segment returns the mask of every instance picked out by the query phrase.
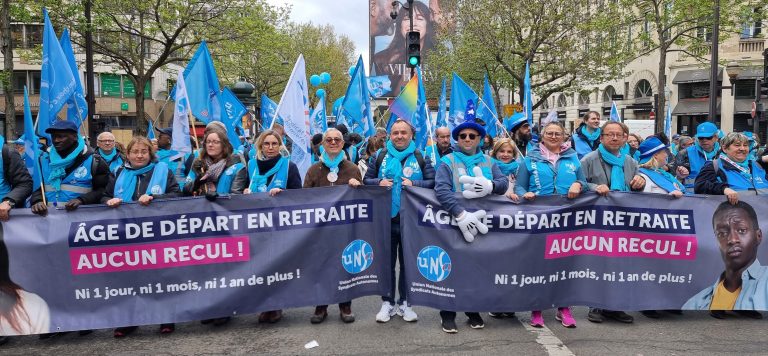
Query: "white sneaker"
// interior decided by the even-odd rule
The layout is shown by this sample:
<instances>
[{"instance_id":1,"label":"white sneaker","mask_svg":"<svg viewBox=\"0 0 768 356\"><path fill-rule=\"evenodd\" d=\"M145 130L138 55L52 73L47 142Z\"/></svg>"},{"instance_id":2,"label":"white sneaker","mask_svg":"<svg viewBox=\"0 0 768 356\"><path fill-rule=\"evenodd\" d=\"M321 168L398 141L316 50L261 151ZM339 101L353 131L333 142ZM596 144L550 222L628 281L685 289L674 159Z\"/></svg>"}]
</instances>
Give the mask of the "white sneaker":
<instances>
[{"instance_id":1,"label":"white sneaker","mask_svg":"<svg viewBox=\"0 0 768 356\"><path fill-rule=\"evenodd\" d=\"M397 310L397 314L403 317L403 320L407 322L413 322L418 320L418 316L417 315L410 306L407 301L404 301L402 305L398 306Z\"/></svg>"},{"instance_id":2,"label":"white sneaker","mask_svg":"<svg viewBox=\"0 0 768 356\"><path fill-rule=\"evenodd\" d=\"M385 323L389 321L396 313L396 307L386 301L382 303L380 311L376 315L376 321L381 323Z\"/></svg>"}]
</instances>

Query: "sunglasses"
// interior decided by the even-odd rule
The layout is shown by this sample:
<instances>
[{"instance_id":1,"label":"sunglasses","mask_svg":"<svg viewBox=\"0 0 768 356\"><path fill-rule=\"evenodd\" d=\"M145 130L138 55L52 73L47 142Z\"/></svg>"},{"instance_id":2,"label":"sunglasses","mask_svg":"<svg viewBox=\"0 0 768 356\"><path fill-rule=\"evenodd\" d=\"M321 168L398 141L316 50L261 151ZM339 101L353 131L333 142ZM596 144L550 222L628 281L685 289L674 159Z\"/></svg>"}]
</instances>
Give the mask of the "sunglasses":
<instances>
[{"instance_id":1,"label":"sunglasses","mask_svg":"<svg viewBox=\"0 0 768 356\"><path fill-rule=\"evenodd\" d=\"M330 137L323 140L327 143L337 143L343 141L341 140L343 139L334 137Z\"/></svg>"},{"instance_id":2,"label":"sunglasses","mask_svg":"<svg viewBox=\"0 0 768 356\"><path fill-rule=\"evenodd\" d=\"M474 140L475 139L479 136L478 134L468 133L462 133L458 135L461 140L469 138L470 140Z\"/></svg>"}]
</instances>

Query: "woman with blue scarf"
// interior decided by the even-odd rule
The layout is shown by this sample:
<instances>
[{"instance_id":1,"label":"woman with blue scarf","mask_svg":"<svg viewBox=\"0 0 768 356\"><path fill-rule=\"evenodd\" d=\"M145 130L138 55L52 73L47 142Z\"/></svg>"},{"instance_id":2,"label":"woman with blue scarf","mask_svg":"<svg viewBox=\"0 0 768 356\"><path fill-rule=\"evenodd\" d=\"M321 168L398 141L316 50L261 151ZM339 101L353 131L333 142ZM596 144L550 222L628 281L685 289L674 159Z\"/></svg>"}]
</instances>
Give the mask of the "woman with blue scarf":
<instances>
[{"instance_id":1,"label":"woman with blue scarf","mask_svg":"<svg viewBox=\"0 0 768 356\"><path fill-rule=\"evenodd\" d=\"M234 149L229 141L225 128L218 122L213 121L206 127L199 156L193 161L191 169L183 189L184 194L190 196L203 196L213 201L218 195L241 194L247 186L248 176L245 166L238 155L234 155Z\"/></svg>"},{"instance_id":2,"label":"woman with blue scarf","mask_svg":"<svg viewBox=\"0 0 768 356\"><path fill-rule=\"evenodd\" d=\"M587 185L581 166L576 153L565 140L565 130L558 122L550 122L542 128L541 142L530 151L520 167L517 180L514 187L515 193L509 197L514 201L519 201L520 196L529 201L534 200L537 195L566 195L570 199L577 198ZM565 327L573 328L577 325L568 306L558 308L555 318ZM530 326L540 328L544 327L544 320L541 310L533 310L531 314Z\"/></svg>"},{"instance_id":3,"label":"woman with blue scarf","mask_svg":"<svg viewBox=\"0 0 768 356\"><path fill-rule=\"evenodd\" d=\"M155 199L161 199L179 196L180 192L175 176L165 163L157 161L155 151L150 141L144 137L136 137L127 145L127 162L121 167L117 171L115 180L111 180L101 201L114 208L125 202L137 202L141 205L148 206ZM113 335L117 338L124 337L137 330L139 326L129 326L115 329ZM175 329L175 324L169 323L160 325L160 333L165 334L172 333Z\"/></svg>"},{"instance_id":4,"label":"woman with blue scarf","mask_svg":"<svg viewBox=\"0 0 768 356\"><path fill-rule=\"evenodd\" d=\"M514 193L514 186L519 167L524 158L511 138L501 138L495 142L490 152L490 156L492 157L492 162L498 166L502 173L508 177L509 181L509 186L506 193L506 196L511 198Z\"/></svg>"},{"instance_id":5,"label":"woman with blue scarf","mask_svg":"<svg viewBox=\"0 0 768 356\"><path fill-rule=\"evenodd\" d=\"M597 148L600 143L601 132L600 123L600 113L593 111L589 111L582 117L582 122L574 131L572 137L571 145L580 159L587 154L597 149Z\"/></svg>"},{"instance_id":6,"label":"woman with blue scarf","mask_svg":"<svg viewBox=\"0 0 768 356\"><path fill-rule=\"evenodd\" d=\"M306 188L340 186L348 185L353 187L357 187L361 185L362 178L359 170L356 164L349 160L345 159L345 155L342 151L344 144L344 139L340 131L334 128L329 128L323 136L322 145L319 150L320 154L319 161L311 166L306 173L303 187ZM339 302L340 318L344 323L351 323L355 321L355 316L351 310L351 301ZM315 311L309 321L313 324L320 324L327 318L327 305L316 306ZM351 242L357 237L349 236Z\"/></svg>"},{"instance_id":7,"label":"woman with blue scarf","mask_svg":"<svg viewBox=\"0 0 768 356\"><path fill-rule=\"evenodd\" d=\"M731 205L739 202L739 194L746 194L751 193L759 195L768 195L768 183L765 170L754 160L748 159L750 145L748 137L741 133L730 133L723 139L722 152L713 160L705 164L695 181L695 194L726 195Z\"/></svg>"},{"instance_id":8,"label":"woman with blue scarf","mask_svg":"<svg viewBox=\"0 0 768 356\"><path fill-rule=\"evenodd\" d=\"M267 130L260 134L255 143L255 156L249 161L248 172L250 179L249 187L244 190L242 194L267 193L274 197L285 189L302 189L301 178L297 166L280 152L284 149L282 137L275 131ZM276 323L282 319L282 310L274 310L261 313L258 319L260 323Z\"/></svg>"},{"instance_id":9,"label":"woman with blue scarf","mask_svg":"<svg viewBox=\"0 0 768 356\"><path fill-rule=\"evenodd\" d=\"M677 178L664 169L667 163L669 146L665 145L658 137L651 137L641 143L638 148L639 162L639 175L646 179L646 183L643 192L647 193L662 194L666 194L676 198L682 197L685 193L685 188ZM658 319L663 315L657 310L642 310L640 313L649 318ZM679 310L667 310L667 312L679 315L683 312Z\"/></svg>"}]
</instances>

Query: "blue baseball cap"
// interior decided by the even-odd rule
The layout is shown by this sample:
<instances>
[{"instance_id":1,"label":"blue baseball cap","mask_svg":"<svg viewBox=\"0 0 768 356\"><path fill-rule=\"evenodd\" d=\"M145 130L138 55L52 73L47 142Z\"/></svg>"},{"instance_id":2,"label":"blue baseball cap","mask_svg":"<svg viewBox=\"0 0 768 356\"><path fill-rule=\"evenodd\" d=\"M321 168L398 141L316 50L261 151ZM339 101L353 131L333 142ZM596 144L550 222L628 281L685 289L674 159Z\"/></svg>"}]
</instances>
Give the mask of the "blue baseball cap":
<instances>
[{"instance_id":1,"label":"blue baseball cap","mask_svg":"<svg viewBox=\"0 0 768 356\"><path fill-rule=\"evenodd\" d=\"M160 134L164 134L172 137L172 131L173 131L172 127L167 127L169 128L156 128L154 129L160 133Z\"/></svg>"},{"instance_id":2,"label":"blue baseball cap","mask_svg":"<svg viewBox=\"0 0 768 356\"><path fill-rule=\"evenodd\" d=\"M654 155L660 151L668 148L658 137L653 136L643 141L639 146L638 151L640 152L639 163L642 164L648 162Z\"/></svg>"},{"instance_id":3,"label":"blue baseball cap","mask_svg":"<svg viewBox=\"0 0 768 356\"><path fill-rule=\"evenodd\" d=\"M56 120L52 125L45 130L45 132L50 134L56 131L69 131L77 133L78 132L78 128L73 122L64 120Z\"/></svg>"},{"instance_id":4,"label":"blue baseball cap","mask_svg":"<svg viewBox=\"0 0 768 356\"><path fill-rule=\"evenodd\" d=\"M507 125L507 130L511 132L514 132L520 127L524 124L527 123L527 119L525 115L521 112L520 113L516 113L511 116L508 120Z\"/></svg>"},{"instance_id":5,"label":"blue baseball cap","mask_svg":"<svg viewBox=\"0 0 768 356\"><path fill-rule=\"evenodd\" d=\"M715 124L711 122L705 122L698 125L696 131L695 138L711 138L712 136L719 135L719 130Z\"/></svg>"}]
</instances>

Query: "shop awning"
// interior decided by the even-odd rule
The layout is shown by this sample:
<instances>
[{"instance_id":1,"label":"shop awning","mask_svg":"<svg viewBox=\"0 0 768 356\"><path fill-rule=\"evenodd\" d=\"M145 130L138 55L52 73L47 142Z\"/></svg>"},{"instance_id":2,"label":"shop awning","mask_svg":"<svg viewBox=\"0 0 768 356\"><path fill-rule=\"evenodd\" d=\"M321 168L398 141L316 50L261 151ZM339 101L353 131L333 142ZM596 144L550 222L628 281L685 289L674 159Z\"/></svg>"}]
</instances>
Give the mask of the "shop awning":
<instances>
[{"instance_id":1,"label":"shop awning","mask_svg":"<svg viewBox=\"0 0 768 356\"><path fill-rule=\"evenodd\" d=\"M735 99L734 104L734 114L751 114L752 106L753 102L754 104L754 99Z\"/></svg>"},{"instance_id":2,"label":"shop awning","mask_svg":"<svg viewBox=\"0 0 768 356\"><path fill-rule=\"evenodd\" d=\"M672 115L709 115L709 100L700 101L702 100L688 101L682 100L675 106L673 110ZM717 113L721 112L720 111L720 99L718 99L717 104Z\"/></svg>"},{"instance_id":3,"label":"shop awning","mask_svg":"<svg viewBox=\"0 0 768 356\"><path fill-rule=\"evenodd\" d=\"M748 80L763 79L763 69L759 67L746 67L741 70L735 80Z\"/></svg>"},{"instance_id":4,"label":"shop awning","mask_svg":"<svg viewBox=\"0 0 768 356\"><path fill-rule=\"evenodd\" d=\"M675 76L672 82L674 84L692 83L701 82L708 82L710 79L710 69L698 69L696 70L686 70L678 72ZM723 70L721 67L718 72L718 81L722 81Z\"/></svg>"}]
</instances>

